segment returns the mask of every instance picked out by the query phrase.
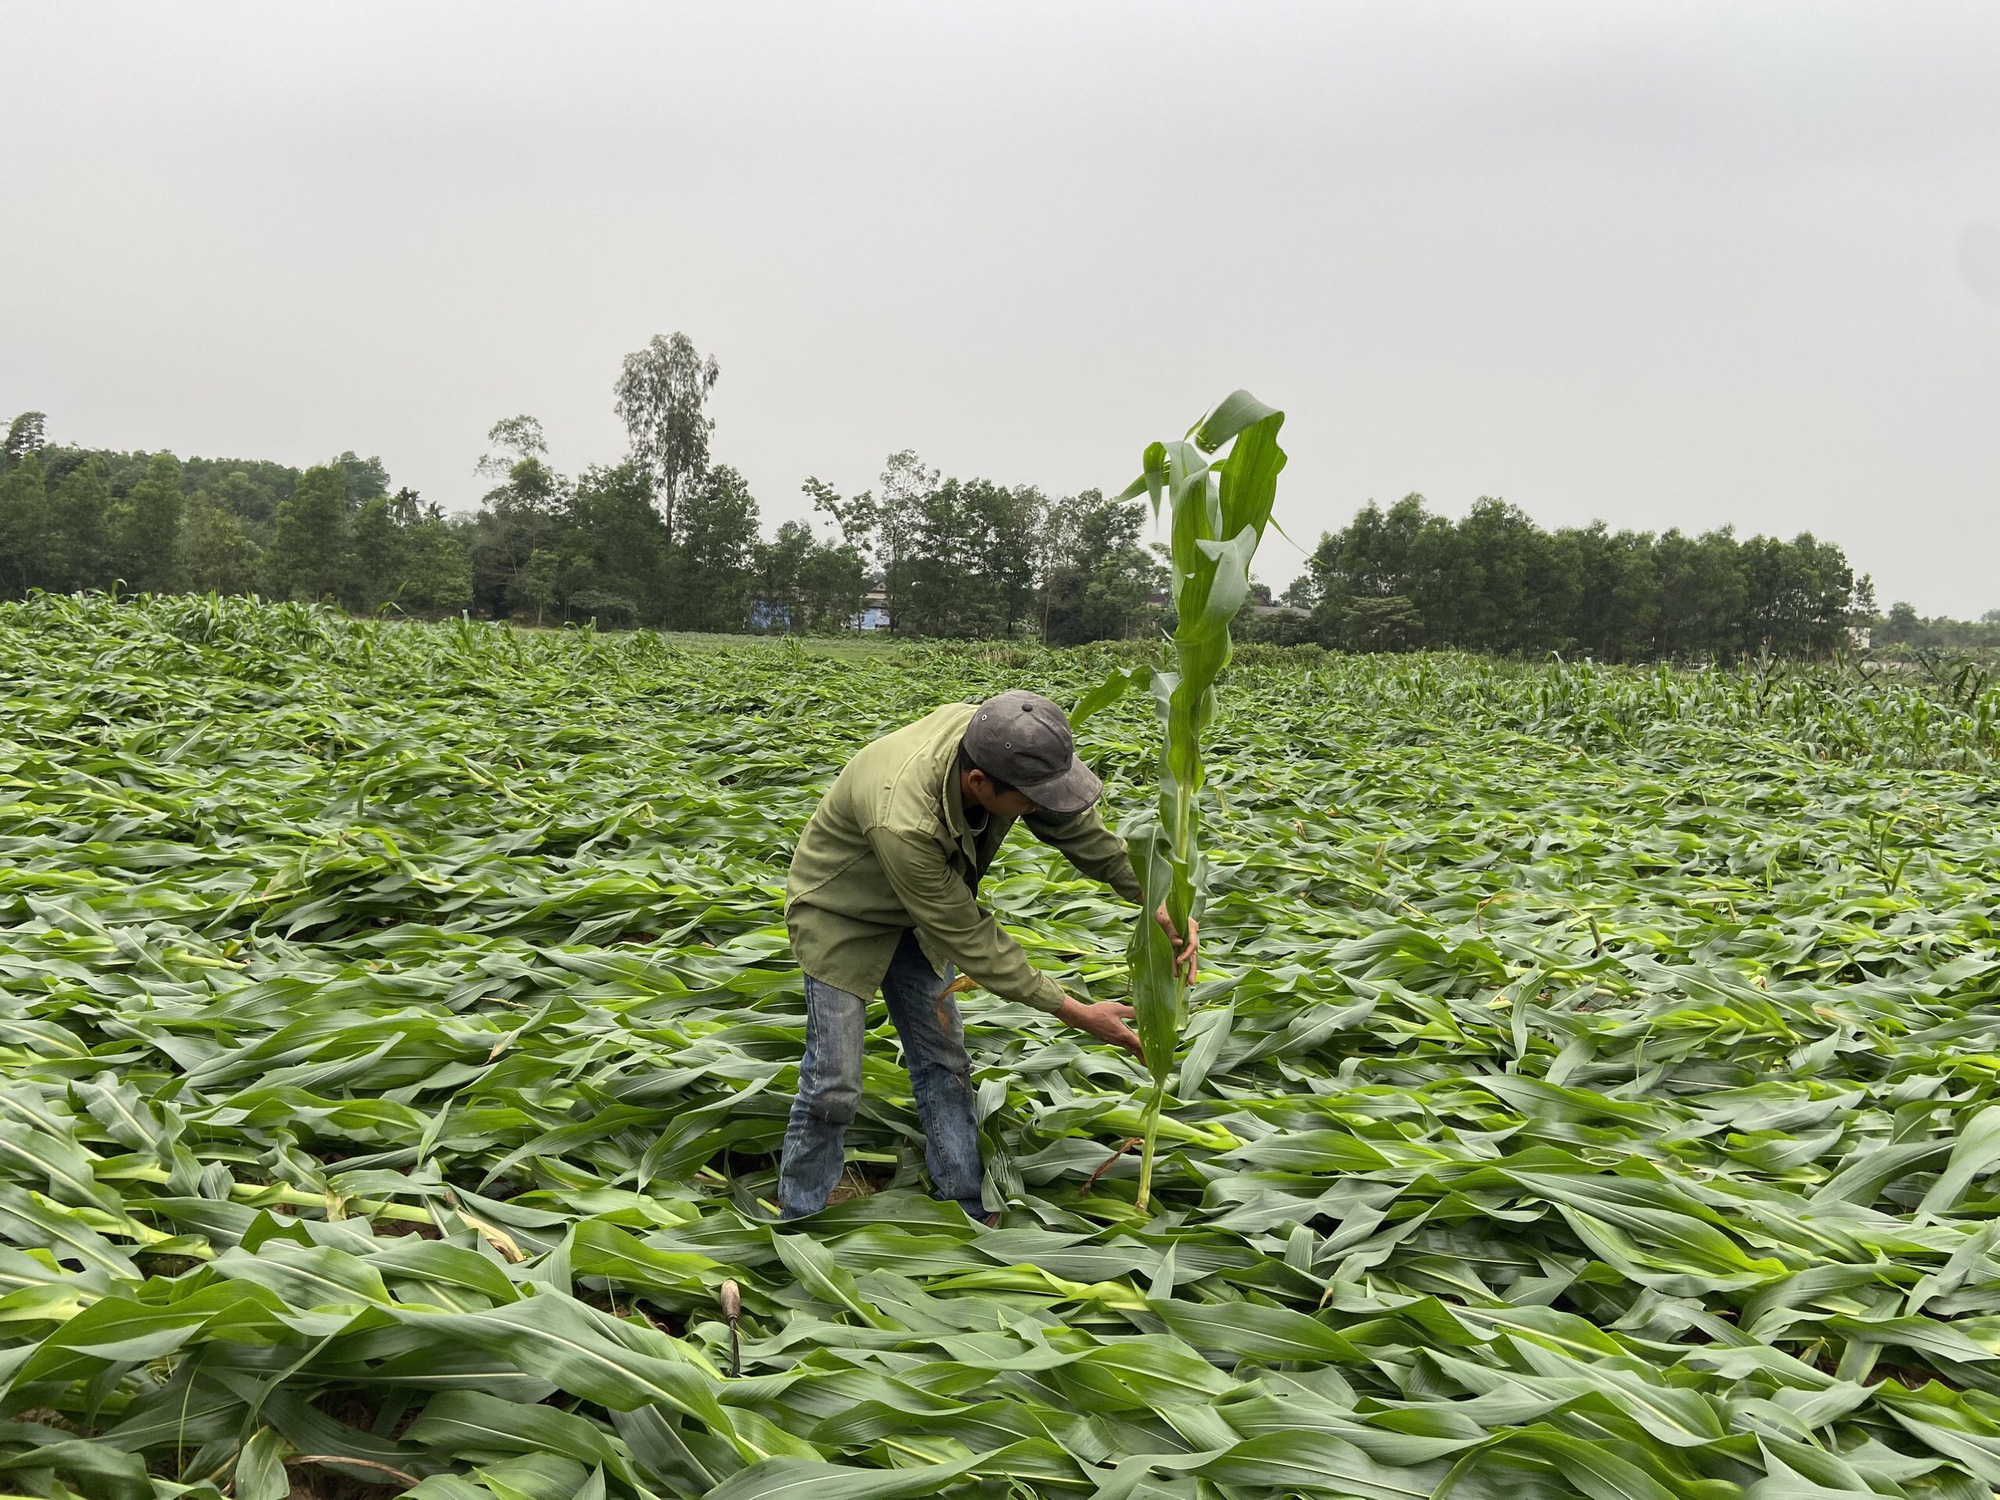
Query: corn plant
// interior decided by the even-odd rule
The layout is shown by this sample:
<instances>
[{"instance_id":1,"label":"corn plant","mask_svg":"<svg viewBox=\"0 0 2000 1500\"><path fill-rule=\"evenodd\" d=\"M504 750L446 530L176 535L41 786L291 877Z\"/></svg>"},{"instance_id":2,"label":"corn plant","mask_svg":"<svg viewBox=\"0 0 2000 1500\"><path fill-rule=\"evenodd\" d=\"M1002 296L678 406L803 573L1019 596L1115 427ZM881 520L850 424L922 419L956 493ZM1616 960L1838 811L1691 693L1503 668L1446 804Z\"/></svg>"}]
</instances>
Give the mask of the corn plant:
<instances>
[{"instance_id":1,"label":"corn plant","mask_svg":"<svg viewBox=\"0 0 2000 1500\"><path fill-rule=\"evenodd\" d=\"M1084 719L1133 686L1149 686L1162 724L1156 816L1131 841L1132 857L1146 900L1129 945L1134 1010L1153 1086L1146 1112L1136 1207L1148 1207L1160 1118L1186 1012L1188 976L1176 968L1172 945L1152 914L1163 906L1183 935L1206 903L1206 865L1200 847L1199 797L1205 778L1200 737L1215 715L1214 683L1232 656L1231 623L1248 596L1250 565L1270 518L1278 476L1288 458L1276 439L1285 415L1239 389L1178 441L1152 443L1144 451L1142 474L1120 498L1149 497L1157 520L1165 506L1169 521L1171 593L1178 620L1173 638L1176 669L1142 667L1114 673L1079 704L1075 718Z\"/></svg>"},{"instance_id":2,"label":"corn plant","mask_svg":"<svg viewBox=\"0 0 2000 1500\"><path fill-rule=\"evenodd\" d=\"M381 624L249 601L40 597L0 608L0 1495L219 1500L408 1490L418 1500L1065 1496L1696 1500L1857 1495L1973 1500L2000 1485L2000 866L1994 834L2000 688L1806 668L1776 684L1747 673L1238 650L1194 762L1228 810L1179 847L1161 816L1156 889L1189 851L1187 899L1232 940L1160 1111L1150 1218L1120 1201L1137 1167L1108 1149L1145 1128L1126 1073L1037 1012L966 1006L990 1168L1011 1209L997 1233L930 1199L908 1080L876 1040L850 1145L859 1193L802 1225L776 1223L768 1204L806 1013L776 911L790 849L826 781L859 744L936 706L1034 680L1072 700L1103 679L1108 654L992 645L717 650L655 636ZM1065 984L1087 984L1130 912L1025 841L986 889ZM1093 754L1131 770L1155 759L1155 719L1133 702L1092 726ZM1161 446L1163 500L1202 459Z\"/></svg>"}]
</instances>

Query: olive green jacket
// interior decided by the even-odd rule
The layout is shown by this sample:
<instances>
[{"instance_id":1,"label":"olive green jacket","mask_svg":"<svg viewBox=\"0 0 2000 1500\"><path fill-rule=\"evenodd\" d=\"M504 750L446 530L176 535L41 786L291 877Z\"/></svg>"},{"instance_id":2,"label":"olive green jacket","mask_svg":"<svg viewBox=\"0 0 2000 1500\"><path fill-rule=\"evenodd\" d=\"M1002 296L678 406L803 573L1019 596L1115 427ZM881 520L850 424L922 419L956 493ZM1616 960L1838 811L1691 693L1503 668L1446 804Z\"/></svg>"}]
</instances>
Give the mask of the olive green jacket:
<instances>
[{"instance_id":1,"label":"olive green jacket","mask_svg":"<svg viewBox=\"0 0 2000 1500\"><path fill-rule=\"evenodd\" d=\"M950 704L866 746L853 757L817 807L793 855L786 892L786 919L795 955L806 975L864 998L877 992L904 930L914 929L927 957L941 974L951 964L994 994L1052 1012L1066 998L1057 983L1034 969L1022 949L976 901L976 889L1015 820L972 807L982 826L969 821L956 770L956 752L976 705ZM1142 895L1124 843L1092 809L1069 817L1036 814L1023 820L1035 837L1061 851L1076 868L1137 903Z\"/></svg>"}]
</instances>

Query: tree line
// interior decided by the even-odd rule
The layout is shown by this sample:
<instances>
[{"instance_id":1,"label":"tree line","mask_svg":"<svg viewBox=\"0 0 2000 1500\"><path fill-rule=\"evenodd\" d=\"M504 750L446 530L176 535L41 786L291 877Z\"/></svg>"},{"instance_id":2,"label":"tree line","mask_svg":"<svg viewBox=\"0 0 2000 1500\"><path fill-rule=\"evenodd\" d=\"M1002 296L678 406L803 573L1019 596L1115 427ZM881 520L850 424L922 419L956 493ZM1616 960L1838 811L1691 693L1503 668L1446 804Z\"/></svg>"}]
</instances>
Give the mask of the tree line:
<instances>
[{"instance_id":1,"label":"tree line","mask_svg":"<svg viewBox=\"0 0 2000 1500\"><path fill-rule=\"evenodd\" d=\"M768 531L742 473L711 455L717 363L679 332L626 356L612 392L630 441L625 458L565 476L551 466L541 423L525 414L496 422L475 471L490 483L476 510L452 514L393 484L380 460L349 453L304 470L269 462L92 449L49 442L40 412L15 418L0 449L0 591L222 591L324 602L352 611L687 630L831 633L878 620L911 637L1034 639L1058 645L1153 634L1171 625L1166 573L1142 502L945 476L908 450L889 455L876 486L847 496L814 476L801 485L817 525L793 519ZM1255 585L1238 632L1244 639L1352 650L1454 648L1503 654L1586 653L1607 661L1825 654L1850 644L1852 626L1874 624L1876 644L2000 644L2000 624L1920 620L1906 603L1878 618L1869 578L1856 577L1839 546L1813 538L1612 531L1602 524L1545 530L1512 504L1485 497L1454 521L1414 494L1386 508L1370 502L1342 529L1324 534L1280 603Z\"/></svg>"},{"instance_id":2,"label":"tree line","mask_svg":"<svg viewBox=\"0 0 2000 1500\"><path fill-rule=\"evenodd\" d=\"M43 414L30 411L13 420L0 453L0 594L18 598L30 590L263 593L272 597L329 600L354 611L376 610L391 602L414 613L444 615L468 603L470 569L454 523L407 488L393 492L381 460L348 453L307 471L267 461L192 458L48 444Z\"/></svg>"},{"instance_id":3,"label":"tree line","mask_svg":"<svg viewBox=\"0 0 2000 1500\"><path fill-rule=\"evenodd\" d=\"M1922 651L1992 650L2000 647L2000 609L1985 611L1978 621L1962 621L1945 616L1921 617L1909 603L1899 601L1892 605L1886 615L1874 621L1871 632L1872 644L1878 647L1899 647Z\"/></svg>"},{"instance_id":4,"label":"tree line","mask_svg":"<svg viewBox=\"0 0 2000 1500\"><path fill-rule=\"evenodd\" d=\"M1761 654L1823 656L1853 643L1852 627L1868 624L1875 612L1872 581L1855 575L1840 547L1804 533L1789 542L1761 535L1739 540L1730 526L1698 535L1609 530L1603 523L1546 530L1504 500L1482 498L1458 521L1431 512L1422 496L1411 495L1385 509L1370 502L1340 531L1324 534L1286 598L1303 613L1281 622L1279 634L1348 650L1460 649L1501 654L1583 653L1605 661L1728 659Z\"/></svg>"},{"instance_id":5,"label":"tree line","mask_svg":"<svg viewBox=\"0 0 2000 1500\"><path fill-rule=\"evenodd\" d=\"M492 619L705 631L833 632L851 628L874 607L899 633L928 637L1031 637L1055 644L1122 638L1155 628L1166 574L1143 538L1144 506L1090 492L1052 499L1035 487L945 477L907 450L887 459L879 487L846 496L814 477L801 486L820 527L794 519L766 532L757 501L738 469L711 459L709 402L719 368L678 333L627 357L615 386L615 406L631 438L627 457L568 476L552 468L541 423L525 414L496 422L475 471L491 483L475 512L450 514L392 483L380 460L349 453L304 471L273 463L130 453L50 444L40 412L15 418L0 454L0 595L34 590L226 591L330 603L351 611L433 617L465 611Z\"/></svg>"}]
</instances>

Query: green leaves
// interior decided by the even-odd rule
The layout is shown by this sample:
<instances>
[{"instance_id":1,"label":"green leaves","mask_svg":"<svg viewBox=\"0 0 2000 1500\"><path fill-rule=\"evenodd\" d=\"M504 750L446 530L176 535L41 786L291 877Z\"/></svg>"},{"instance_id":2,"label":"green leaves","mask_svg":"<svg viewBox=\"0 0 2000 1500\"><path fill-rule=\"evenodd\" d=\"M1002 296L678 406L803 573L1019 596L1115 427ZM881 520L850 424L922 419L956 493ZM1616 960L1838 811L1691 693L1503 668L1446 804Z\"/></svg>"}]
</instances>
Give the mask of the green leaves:
<instances>
[{"instance_id":1,"label":"green leaves","mask_svg":"<svg viewBox=\"0 0 2000 1500\"><path fill-rule=\"evenodd\" d=\"M1199 836L1199 796L1205 779L1200 736L1214 715L1213 685L1231 655L1230 625L1249 594L1249 568L1274 503L1276 479L1287 459L1276 438L1285 416L1238 390L1193 430L1194 442L1154 443L1145 449L1142 475L1124 495L1149 494L1156 517L1168 503L1172 592L1177 616L1174 640L1178 671L1152 670L1150 684L1164 732L1158 763L1157 823L1132 835L1129 846L1146 900L1127 949L1138 1028L1154 1083L1142 1153L1137 1207L1148 1205L1159 1115L1185 1011L1186 978L1175 971L1170 943L1151 917L1163 908L1182 934L1200 913L1207 883ZM1124 669L1093 688L1077 705L1085 719L1138 683L1137 669ZM1211 463L1208 456L1224 443L1234 443L1227 457Z\"/></svg>"},{"instance_id":2,"label":"green leaves","mask_svg":"<svg viewBox=\"0 0 2000 1500\"><path fill-rule=\"evenodd\" d=\"M1134 922L1128 948L1135 1026L1144 1048L1147 1065L1157 1084L1163 1084L1172 1067L1183 1018L1186 986L1175 974L1172 943L1150 914L1171 903L1174 893L1173 866L1166 835L1158 825L1145 825L1127 841L1144 899L1139 916Z\"/></svg>"},{"instance_id":3,"label":"green leaves","mask_svg":"<svg viewBox=\"0 0 2000 1500\"><path fill-rule=\"evenodd\" d=\"M737 1474L710 1493L714 1500L903 1500L936 1493L939 1487L973 1469L976 1459L963 1458L953 1462L900 1470L859 1470L838 1465L800 1460L773 1460Z\"/></svg>"},{"instance_id":4,"label":"green leaves","mask_svg":"<svg viewBox=\"0 0 2000 1500\"><path fill-rule=\"evenodd\" d=\"M1153 1310L1172 1332L1199 1349L1248 1358L1317 1363L1360 1363L1365 1357L1350 1341L1317 1319L1285 1308L1243 1303L1205 1305L1168 1301L1154 1303Z\"/></svg>"},{"instance_id":5,"label":"green leaves","mask_svg":"<svg viewBox=\"0 0 2000 1500\"><path fill-rule=\"evenodd\" d=\"M235 1462L233 1474L233 1493L241 1500L285 1500L292 1492L292 1485L283 1465L284 1441L271 1429L267 1427L258 1430L243 1446Z\"/></svg>"},{"instance_id":6,"label":"green leaves","mask_svg":"<svg viewBox=\"0 0 2000 1500\"><path fill-rule=\"evenodd\" d=\"M1068 986L1101 997L1150 986L1174 1002L1141 1018L1168 1087L1147 1120L1148 1070L1075 1043L1038 1013L964 1004L990 1170L1010 1209L996 1231L926 1197L915 1103L885 1022L871 1035L847 1200L806 1221L774 1224L768 1202L805 1021L776 906L793 835L853 746L940 703L1031 681L1078 707L1117 800L1158 779L1158 726L1186 679L1118 653L935 647L849 659L786 651L696 652L647 636L362 625L234 601L59 599L0 609L0 1380L0 1490L147 1497L159 1486L273 1496L337 1476L444 1497L996 1493L1658 1500L1866 1493L1971 1500L2000 1476L2000 1065L1991 789L1971 711L1827 674L1778 693L1730 675L1238 651L1169 787L1202 786L1187 897L1203 901L1210 965L1190 997L1172 987L1163 944L1125 959L1130 910L1027 841L1007 851L981 893ZM1262 413L1241 401L1159 454L1216 476L1194 555L1223 574ZM1150 888L1173 894L1175 847L1161 818L1139 834ZM743 1376L730 1379L722 1280L740 1285ZM1140 1214L1133 1135L1164 1143Z\"/></svg>"}]
</instances>

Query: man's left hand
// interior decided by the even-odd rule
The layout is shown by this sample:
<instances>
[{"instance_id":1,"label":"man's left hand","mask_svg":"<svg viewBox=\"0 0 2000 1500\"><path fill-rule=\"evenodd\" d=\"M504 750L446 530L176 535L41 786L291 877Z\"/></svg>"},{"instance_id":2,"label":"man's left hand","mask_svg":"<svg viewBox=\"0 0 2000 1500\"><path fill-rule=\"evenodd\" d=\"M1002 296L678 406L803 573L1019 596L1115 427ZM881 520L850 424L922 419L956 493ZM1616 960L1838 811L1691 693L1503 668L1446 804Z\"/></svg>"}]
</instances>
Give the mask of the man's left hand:
<instances>
[{"instance_id":1,"label":"man's left hand","mask_svg":"<svg viewBox=\"0 0 2000 1500\"><path fill-rule=\"evenodd\" d=\"M1199 962L1198 923L1191 915L1185 941L1169 914L1166 904L1162 902L1154 914L1154 919L1168 937L1175 951L1174 966L1176 973L1189 983L1193 983Z\"/></svg>"}]
</instances>

